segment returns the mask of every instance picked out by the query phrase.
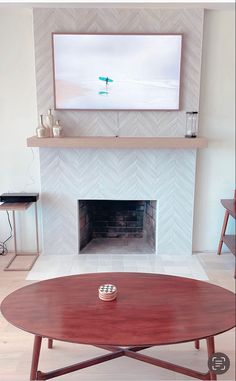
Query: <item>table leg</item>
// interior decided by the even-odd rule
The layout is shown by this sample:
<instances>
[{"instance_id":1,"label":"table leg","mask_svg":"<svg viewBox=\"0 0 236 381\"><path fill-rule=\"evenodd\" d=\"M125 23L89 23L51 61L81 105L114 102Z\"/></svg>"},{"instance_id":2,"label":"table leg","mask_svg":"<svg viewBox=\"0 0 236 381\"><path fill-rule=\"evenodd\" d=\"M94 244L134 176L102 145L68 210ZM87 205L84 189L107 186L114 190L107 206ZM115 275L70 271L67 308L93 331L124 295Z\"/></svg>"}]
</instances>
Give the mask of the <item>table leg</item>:
<instances>
[{"instance_id":1,"label":"table leg","mask_svg":"<svg viewBox=\"0 0 236 381\"><path fill-rule=\"evenodd\" d=\"M12 212L13 226L14 242L14 251L16 255L17 253L17 245L16 232L16 228L15 215L15 211L13 210Z\"/></svg>"},{"instance_id":2,"label":"table leg","mask_svg":"<svg viewBox=\"0 0 236 381\"><path fill-rule=\"evenodd\" d=\"M35 228L36 240L37 254L39 254L39 245L38 230L38 217L37 206L37 202L35 202Z\"/></svg>"},{"instance_id":3,"label":"table leg","mask_svg":"<svg viewBox=\"0 0 236 381\"><path fill-rule=\"evenodd\" d=\"M50 339L49 337L48 342L48 348L51 349L53 348L53 339Z\"/></svg>"},{"instance_id":4,"label":"table leg","mask_svg":"<svg viewBox=\"0 0 236 381\"><path fill-rule=\"evenodd\" d=\"M41 380L46 380L57 377L83 369L89 367L120 357L125 356L166 369L195 378L202 380L217 380L215 373L209 371L206 373L199 372L195 370L171 363L139 353L139 351L146 349L151 346L139 347L130 347L126 348L107 345L108 346L97 346L112 352L112 353L104 355L87 360L62 368L50 371L45 373L45 372L38 371L38 365L41 346L42 337L36 335L35 338L33 351L30 381ZM214 336L206 338L207 345L208 357L215 353ZM53 342L53 339L48 338L49 349Z\"/></svg>"},{"instance_id":5,"label":"table leg","mask_svg":"<svg viewBox=\"0 0 236 381\"><path fill-rule=\"evenodd\" d=\"M208 359L211 355L215 353L215 347L214 340L214 336L213 336L206 338L207 345L208 357ZM217 380L217 377L215 373L213 372L209 372L210 374L210 378L208 379L213 380Z\"/></svg>"},{"instance_id":6,"label":"table leg","mask_svg":"<svg viewBox=\"0 0 236 381\"><path fill-rule=\"evenodd\" d=\"M195 340L195 348L199 350L200 348L200 340Z\"/></svg>"},{"instance_id":7,"label":"table leg","mask_svg":"<svg viewBox=\"0 0 236 381\"><path fill-rule=\"evenodd\" d=\"M38 366L40 351L41 347L42 337L40 336L35 335L33 350L32 361L31 366L30 381L34 381L37 380L37 374Z\"/></svg>"}]
</instances>

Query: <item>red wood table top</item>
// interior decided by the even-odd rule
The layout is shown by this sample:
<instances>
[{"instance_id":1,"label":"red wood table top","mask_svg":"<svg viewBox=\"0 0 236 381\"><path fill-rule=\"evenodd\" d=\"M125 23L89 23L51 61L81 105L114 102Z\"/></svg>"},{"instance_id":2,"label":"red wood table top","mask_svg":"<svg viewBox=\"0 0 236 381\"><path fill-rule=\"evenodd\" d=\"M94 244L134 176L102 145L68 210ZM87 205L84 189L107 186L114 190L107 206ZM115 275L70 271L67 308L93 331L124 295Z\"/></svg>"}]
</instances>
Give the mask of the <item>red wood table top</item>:
<instances>
[{"instance_id":1,"label":"red wood table top","mask_svg":"<svg viewBox=\"0 0 236 381\"><path fill-rule=\"evenodd\" d=\"M37 335L64 341L96 345L118 345L123 346L158 345L191 341L216 335L235 327L235 302L233 293L220 287L204 282L186 278L165 275L138 273L95 273L56 278L32 284L15 291L4 299L1 306L2 313L7 320L19 328ZM98 299L98 287L105 283L110 283L116 285L118 292L117 300L109 302Z\"/></svg>"}]
</instances>

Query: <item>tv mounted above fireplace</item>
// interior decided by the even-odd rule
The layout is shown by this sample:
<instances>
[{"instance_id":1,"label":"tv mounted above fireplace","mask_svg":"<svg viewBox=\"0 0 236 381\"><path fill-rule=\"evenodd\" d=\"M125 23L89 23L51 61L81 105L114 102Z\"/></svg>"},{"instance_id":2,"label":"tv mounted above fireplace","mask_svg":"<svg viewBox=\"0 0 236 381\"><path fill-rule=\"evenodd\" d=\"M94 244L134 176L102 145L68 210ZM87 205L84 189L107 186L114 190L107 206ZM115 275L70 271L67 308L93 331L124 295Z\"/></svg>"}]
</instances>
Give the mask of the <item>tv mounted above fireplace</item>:
<instances>
[{"instance_id":1,"label":"tv mounted above fireplace","mask_svg":"<svg viewBox=\"0 0 236 381\"><path fill-rule=\"evenodd\" d=\"M55 110L179 110L179 105L181 60L182 35L178 34L77 34L53 33L52 38L53 47L54 93Z\"/></svg>"}]
</instances>

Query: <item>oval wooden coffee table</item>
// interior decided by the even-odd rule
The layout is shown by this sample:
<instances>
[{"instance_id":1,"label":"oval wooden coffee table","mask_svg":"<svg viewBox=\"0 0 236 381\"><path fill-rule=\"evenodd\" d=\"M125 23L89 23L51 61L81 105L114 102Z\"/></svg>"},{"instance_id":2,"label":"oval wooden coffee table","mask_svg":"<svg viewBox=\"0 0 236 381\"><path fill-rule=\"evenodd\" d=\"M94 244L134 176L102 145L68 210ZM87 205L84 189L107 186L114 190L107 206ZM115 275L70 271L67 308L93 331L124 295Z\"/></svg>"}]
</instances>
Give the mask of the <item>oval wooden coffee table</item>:
<instances>
[{"instance_id":1,"label":"oval wooden coffee table","mask_svg":"<svg viewBox=\"0 0 236 381\"><path fill-rule=\"evenodd\" d=\"M142 354L137 352L153 346L195 341L197 348L200 339L207 339L208 357L215 352L214 345L214 336L233 328L235 324L234 294L226 289L204 282L186 278L164 275L137 273L95 273L57 278L36 283L22 288L7 296L2 303L1 308L4 317L11 323L19 328L35 335L30 380L46 380L123 356L129 357L193 377L205 380L216 380L216 375L211 372L203 373ZM42 338L49 338L49 344L54 339L73 343L88 344L105 349L112 352L83 362L45 373L38 370L38 364ZM118 292L117 300L112 301L103 301L98 298L98 287L106 282L116 285Z\"/></svg>"}]
</instances>

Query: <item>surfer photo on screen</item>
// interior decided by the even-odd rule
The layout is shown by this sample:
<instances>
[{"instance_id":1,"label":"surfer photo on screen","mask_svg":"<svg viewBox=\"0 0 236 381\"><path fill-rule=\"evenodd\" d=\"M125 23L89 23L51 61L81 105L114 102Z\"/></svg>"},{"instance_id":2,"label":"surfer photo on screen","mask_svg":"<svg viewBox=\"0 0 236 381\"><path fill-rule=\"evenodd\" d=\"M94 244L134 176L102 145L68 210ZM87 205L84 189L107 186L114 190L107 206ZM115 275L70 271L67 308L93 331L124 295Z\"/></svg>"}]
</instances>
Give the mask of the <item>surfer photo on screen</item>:
<instances>
[{"instance_id":1,"label":"surfer photo on screen","mask_svg":"<svg viewBox=\"0 0 236 381\"><path fill-rule=\"evenodd\" d=\"M99 92L100 95L108 95L109 91L108 93L108 88L109 84L113 82L113 79L109 78L108 76L106 77L101 76L100 75L99 80L105 82L105 92L104 90L100 91Z\"/></svg>"},{"instance_id":2,"label":"surfer photo on screen","mask_svg":"<svg viewBox=\"0 0 236 381\"><path fill-rule=\"evenodd\" d=\"M119 34L53 33L53 62L55 87L54 92L56 109L67 110L179 110L181 54L182 48L182 34Z\"/></svg>"}]
</instances>

